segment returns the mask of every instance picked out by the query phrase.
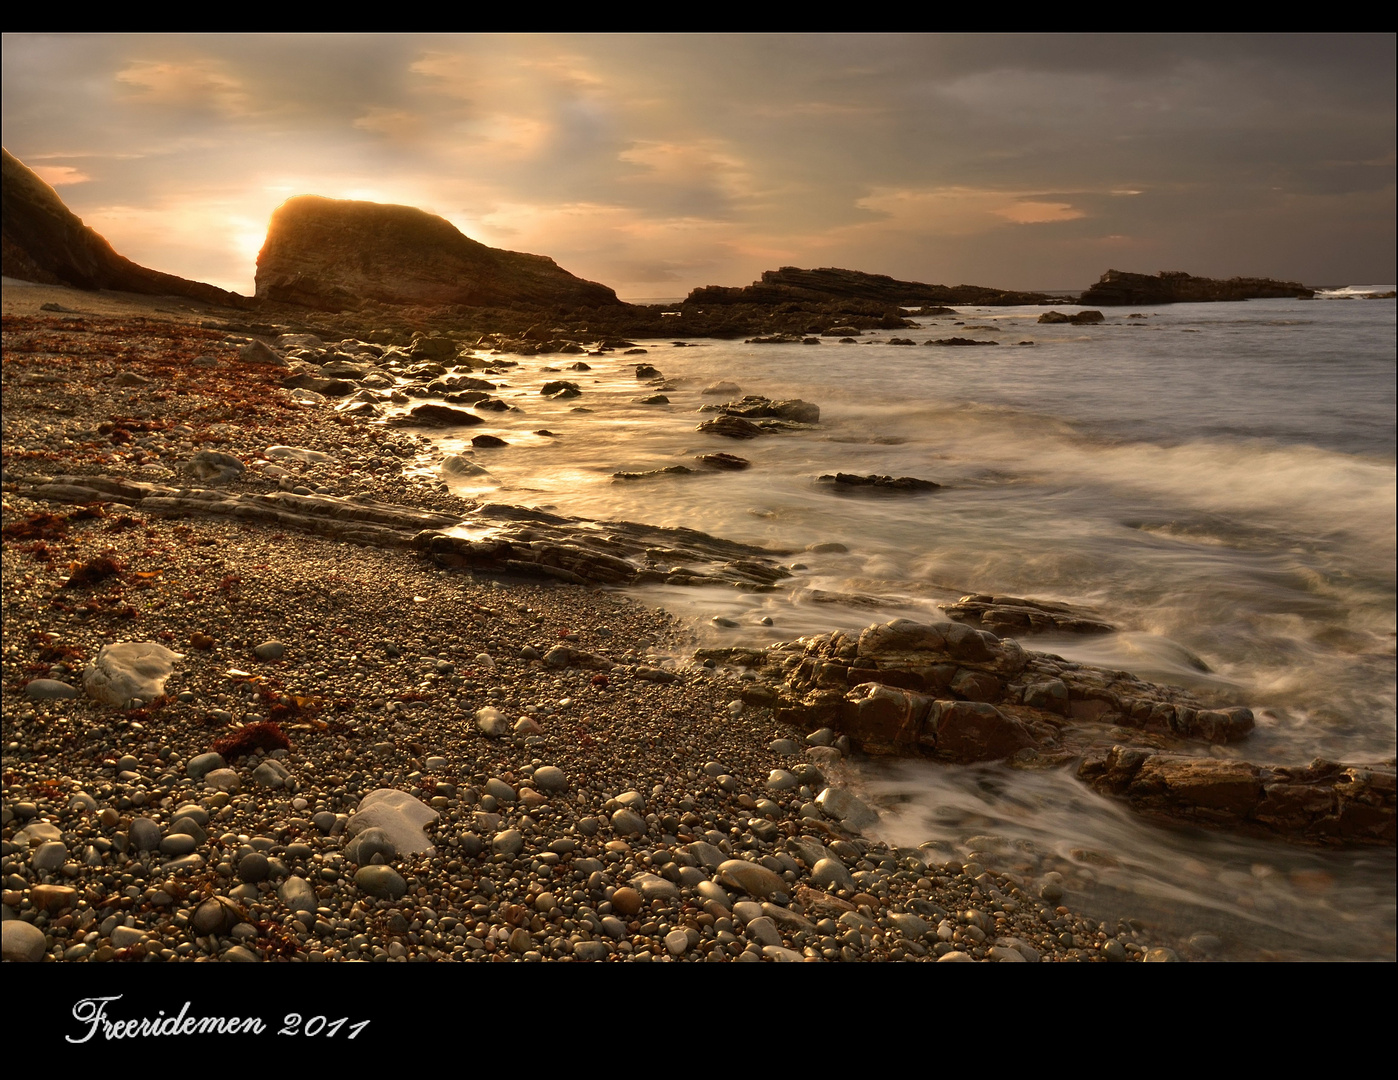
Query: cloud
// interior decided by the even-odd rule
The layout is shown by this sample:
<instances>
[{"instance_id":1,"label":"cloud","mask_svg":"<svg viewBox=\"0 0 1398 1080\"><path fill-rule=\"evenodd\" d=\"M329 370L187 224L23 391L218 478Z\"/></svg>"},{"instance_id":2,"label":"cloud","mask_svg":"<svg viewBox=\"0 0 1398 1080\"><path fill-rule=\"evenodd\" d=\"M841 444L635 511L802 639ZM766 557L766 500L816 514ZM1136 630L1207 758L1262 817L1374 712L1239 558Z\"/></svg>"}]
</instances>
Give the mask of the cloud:
<instances>
[{"instance_id":1,"label":"cloud","mask_svg":"<svg viewBox=\"0 0 1398 1080\"><path fill-rule=\"evenodd\" d=\"M32 171L52 187L57 188L61 186L83 183L91 180L91 177L73 166L59 165L46 165L39 162L28 165Z\"/></svg>"},{"instance_id":2,"label":"cloud","mask_svg":"<svg viewBox=\"0 0 1398 1080\"><path fill-rule=\"evenodd\" d=\"M242 115L250 111L250 97L239 79L225 70L221 63L205 58L194 61L134 61L115 75L116 81L130 88L126 95L128 99L144 104L162 105L184 109L206 109L229 116Z\"/></svg>"}]
</instances>

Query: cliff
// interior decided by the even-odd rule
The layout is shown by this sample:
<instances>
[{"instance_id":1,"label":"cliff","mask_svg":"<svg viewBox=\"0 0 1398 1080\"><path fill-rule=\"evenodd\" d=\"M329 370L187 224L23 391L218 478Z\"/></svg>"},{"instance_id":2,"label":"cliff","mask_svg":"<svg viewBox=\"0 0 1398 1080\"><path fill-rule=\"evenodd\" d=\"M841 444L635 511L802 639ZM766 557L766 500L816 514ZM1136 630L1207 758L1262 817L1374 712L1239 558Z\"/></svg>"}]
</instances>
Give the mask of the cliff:
<instances>
[{"instance_id":1,"label":"cliff","mask_svg":"<svg viewBox=\"0 0 1398 1080\"><path fill-rule=\"evenodd\" d=\"M1235 278L1224 280L1195 277L1183 272L1161 272L1155 276L1108 270L1099 281L1082 295L1079 304L1086 306L1113 306L1200 302L1237 301L1259 298L1312 298L1314 293L1299 283L1259 278Z\"/></svg>"},{"instance_id":2,"label":"cliff","mask_svg":"<svg viewBox=\"0 0 1398 1080\"><path fill-rule=\"evenodd\" d=\"M246 298L206 284L151 270L118 254L107 241L68 209L56 192L8 151L3 149L3 197L0 254L0 268L5 276L48 284L71 286L86 290L108 289L150 295L181 296L218 305L245 305Z\"/></svg>"},{"instance_id":3,"label":"cliff","mask_svg":"<svg viewBox=\"0 0 1398 1080\"><path fill-rule=\"evenodd\" d=\"M622 305L611 288L573 276L547 257L492 248L466 237L448 221L412 207L306 196L289 199L273 213L265 243L257 259L256 298L326 310L353 309L368 301L392 305L434 306L453 305L539 310L616 307Z\"/></svg>"}]
</instances>

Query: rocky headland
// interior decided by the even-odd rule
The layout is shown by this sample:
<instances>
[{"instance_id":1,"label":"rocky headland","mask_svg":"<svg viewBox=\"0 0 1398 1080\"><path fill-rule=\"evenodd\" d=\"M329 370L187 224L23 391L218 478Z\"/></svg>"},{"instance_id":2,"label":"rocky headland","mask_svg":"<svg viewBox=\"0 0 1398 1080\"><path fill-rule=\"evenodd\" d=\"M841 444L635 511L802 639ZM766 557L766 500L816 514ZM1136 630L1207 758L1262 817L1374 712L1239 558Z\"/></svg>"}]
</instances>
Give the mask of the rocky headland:
<instances>
[{"instance_id":1,"label":"rocky headland","mask_svg":"<svg viewBox=\"0 0 1398 1080\"><path fill-rule=\"evenodd\" d=\"M450 306L521 309L565 317L579 309L615 308L623 305L610 288L569 274L548 257L495 249L464 236L449 221L412 207L305 196L289 199L274 212L257 262L256 291L257 299L330 311L360 308L366 303L416 307Z\"/></svg>"},{"instance_id":2,"label":"rocky headland","mask_svg":"<svg viewBox=\"0 0 1398 1080\"><path fill-rule=\"evenodd\" d=\"M6 150L0 150L3 172L0 182L0 245L0 269L6 277L55 285L67 285L86 290L112 290L154 296L178 296L216 306L246 307L246 298L213 286L148 269L118 254L108 242L68 209L56 192Z\"/></svg>"}]
</instances>

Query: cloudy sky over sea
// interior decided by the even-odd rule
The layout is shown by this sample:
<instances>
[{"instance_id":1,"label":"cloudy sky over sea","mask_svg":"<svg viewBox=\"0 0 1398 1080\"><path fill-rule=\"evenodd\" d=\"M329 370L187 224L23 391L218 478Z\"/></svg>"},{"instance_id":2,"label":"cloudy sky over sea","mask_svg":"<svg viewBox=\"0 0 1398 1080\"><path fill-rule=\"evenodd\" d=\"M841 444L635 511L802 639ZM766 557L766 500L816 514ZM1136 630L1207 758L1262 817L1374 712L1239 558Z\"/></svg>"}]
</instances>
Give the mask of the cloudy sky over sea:
<instances>
[{"instance_id":1,"label":"cloudy sky over sea","mask_svg":"<svg viewBox=\"0 0 1398 1080\"><path fill-rule=\"evenodd\" d=\"M612 285L623 297L677 296L704 284L743 285L776 265L839 266L936 283L1081 290L1109 267L1146 272L1175 268L1209 276L1266 275L1318 285L1393 283L1395 269L1395 35L1175 35L195 36L3 35L3 143L123 254L154 268L250 293L256 256L274 207L301 193L419 205L489 245L549 255L575 274Z\"/></svg>"}]
</instances>

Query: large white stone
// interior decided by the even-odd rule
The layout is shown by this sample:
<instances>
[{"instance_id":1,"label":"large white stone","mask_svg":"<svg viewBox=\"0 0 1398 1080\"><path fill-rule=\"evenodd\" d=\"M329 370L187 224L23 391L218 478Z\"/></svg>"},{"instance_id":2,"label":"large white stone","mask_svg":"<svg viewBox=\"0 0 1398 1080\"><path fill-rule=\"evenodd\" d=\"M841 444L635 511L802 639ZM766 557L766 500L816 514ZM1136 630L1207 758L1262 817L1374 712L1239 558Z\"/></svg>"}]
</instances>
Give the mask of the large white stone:
<instances>
[{"instance_id":1,"label":"large white stone","mask_svg":"<svg viewBox=\"0 0 1398 1080\"><path fill-rule=\"evenodd\" d=\"M173 672L175 662L184 656L154 642L125 642L104 645L93 662L84 671L84 689L95 700L121 708L130 708L134 698L147 703L163 695L165 682Z\"/></svg>"},{"instance_id":2,"label":"large white stone","mask_svg":"<svg viewBox=\"0 0 1398 1080\"><path fill-rule=\"evenodd\" d=\"M434 846L422 828L438 818L438 812L408 793L394 789L378 789L365 796L347 827L352 836L370 827L382 829L388 836L399 854L434 853Z\"/></svg>"}]
</instances>

